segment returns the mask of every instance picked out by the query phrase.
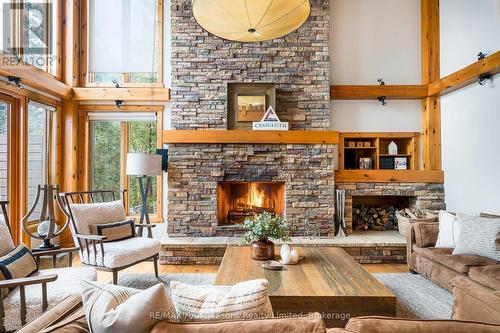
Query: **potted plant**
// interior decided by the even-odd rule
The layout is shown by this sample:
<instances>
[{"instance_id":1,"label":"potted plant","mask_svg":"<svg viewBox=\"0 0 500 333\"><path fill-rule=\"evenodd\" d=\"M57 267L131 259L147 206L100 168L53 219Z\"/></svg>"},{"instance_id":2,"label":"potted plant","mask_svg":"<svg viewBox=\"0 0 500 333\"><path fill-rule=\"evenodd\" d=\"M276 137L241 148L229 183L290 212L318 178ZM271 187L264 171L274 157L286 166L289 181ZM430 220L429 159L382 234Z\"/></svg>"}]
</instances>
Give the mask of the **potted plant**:
<instances>
[{"instance_id":1,"label":"potted plant","mask_svg":"<svg viewBox=\"0 0 500 333\"><path fill-rule=\"evenodd\" d=\"M252 254L252 258L258 260L268 260L274 258L274 244L270 239L279 240L284 242L289 241L287 224L284 218L280 216L275 216L268 212L264 212L251 219L246 219L241 226L245 231L245 242L251 244Z\"/></svg>"}]
</instances>

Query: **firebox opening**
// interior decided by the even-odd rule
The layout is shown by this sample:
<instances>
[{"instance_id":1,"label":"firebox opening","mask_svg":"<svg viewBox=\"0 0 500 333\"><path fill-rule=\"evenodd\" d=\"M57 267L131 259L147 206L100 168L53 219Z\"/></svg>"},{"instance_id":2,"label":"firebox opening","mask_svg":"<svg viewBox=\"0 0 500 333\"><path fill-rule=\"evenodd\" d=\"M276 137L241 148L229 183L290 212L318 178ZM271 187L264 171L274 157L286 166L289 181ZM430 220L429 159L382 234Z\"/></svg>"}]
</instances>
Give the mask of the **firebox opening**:
<instances>
[{"instance_id":1,"label":"firebox opening","mask_svg":"<svg viewBox=\"0 0 500 333\"><path fill-rule=\"evenodd\" d=\"M242 223L246 218L250 218L265 211L284 217L285 199L284 183L278 182L220 182L218 185L217 198L218 196L218 209L217 213L218 225L232 225Z\"/></svg>"}]
</instances>

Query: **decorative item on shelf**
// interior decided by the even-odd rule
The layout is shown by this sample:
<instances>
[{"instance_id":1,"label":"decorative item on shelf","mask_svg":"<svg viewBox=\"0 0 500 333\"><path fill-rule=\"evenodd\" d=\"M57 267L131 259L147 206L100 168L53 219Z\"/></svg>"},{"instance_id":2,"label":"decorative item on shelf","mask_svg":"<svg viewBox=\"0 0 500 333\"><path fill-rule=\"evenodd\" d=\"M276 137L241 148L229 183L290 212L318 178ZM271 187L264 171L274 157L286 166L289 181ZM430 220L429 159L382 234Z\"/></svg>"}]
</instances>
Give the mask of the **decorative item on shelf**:
<instances>
[{"instance_id":1,"label":"decorative item on shelf","mask_svg":"<svg viewBox=\"0 0 500 333\"><path fill-rule=\"evenodd\" d=\"M369 170L373 169L373 167L372 158L368 157L363 157L365 158L359 158L359 169L365 170Z\"/></svg>"},{"instance_id":2,"label":"decorative item on shelf","mask_svg":"<svg viewBox=\"0 0 500 333\"><path fill-rule=\"evenodd\" d=\"M359 141L357 142L356 143L356 147L361 148L363 147L363 142Z\"/></svg>"},{"instance_id":3,"label":"decorative item on shelf","mask_svg":"<svg viewBox=\"0 0 500 333\"><path fill-rule=\"evenodd\" d=\"M394 165L394 158L392 157L380 157L380 169L383 170L392 170L395 168Z\"/></svg>"},{"instance_id":4,"label":"decorative item on shelf","mask_svg":"<svg viewBox=\"0 0 500 333\"><path fill-rule=\"evenodd\" d=\"M54 208L54 201L56 201L59 208L64 211L64 206L59 195L58 196L59 189L57 185L45 184L47 185L38 185L35 200L31 208L22 220L22 227L25 233L33 238L43 240L43 243L39 246L32 249L32 252L60 249L60 245L54 245L50 241L62 233L68 224L69 220L67 220L62 228L58 228L55 217ZM37 234L32 233L29 229L28 223L33 222L33 221L38 222ZM40 212L38 218L31 218L38 206L41 196L42 198L42 204L40 208Z\"/></svg>"},{"instance_id":5,"label":"decorative item on shelf","mask_svg":"<svg viewBox=\"0 0 500 333\"><path fill-rule=\"evenodd\" d=\"M269 107L262 118L260 122L252 122L252 130L277 130L286 131L290 128L288 122L281 122L278 116L272 107L273 106L269 106Z\"/></svg>"},{"instance_id":6,"label":"decorative item on shelf","mask_svg":"<svg viewBox=\"0 0 500 333\"><path fill-rule=\"evenodd\" d=\"M161 175L162 171L162 156L157 154L135 153L127 153L126 170L126 174L129 175L138 177L142 202L140 221L140 224L144 223L150 224L148 204L148 195L151 191L151 183L152 177ZM147 228L149 238L152 238L152 232L150 228ZM139 228L139 235L142 236L143 232L143 228Z\"/></svg>"},{"instance_id":7,"label":"decorative item on shelf","mask_svg":"<svg viewBox=\"0 0 500 333\"><path fill-rule=\"evenodd\" d=\"M364 143L363 141L363 146L367 148L370 148L371 146L371 142L367 141L365 141Z\"/></svg>"},{"instance_id":8,"label":"decorative item on shelf","mask_svg":"<svg viewBox=\"0 0 500 333\"><path fill-rule=\"evenodd\" d=\"M268 212L264 212L251 219L246 219L243 224L239 225L245 232L245 242L251 244L252 254L252 258L256 260L269 260L274 258L274 244L270 239L286 242L290 240L288 236L288 227L284 218L280 216L273 215Z\"/></svg>"},{"instance_id":9,"label":"decorative item on shelf","mask_svg":"<svg viewBox=\"0 0 500 333\"><path fill-rule=\"evenodd\" d=\"M258 1L208 0L192 0L192 8L193 16L197 22L202 28L215 35L221 38L233 41L242 42L257 42L269 40L284 36L296 30L306 21L310 14L311 9L309 0L276 0L268 2Z\"/></svg>"},{"instance_id":10,"label":"decorative item on shelf","mask_svg":"<svg viewBox=\"0 0 500 333\"><path fill-rule=\"evenodd\" d=\"M347 146L352 148L356 147L356 142L352 141L349 141Z\"/></svg>"},{"instance_id":11,"label":"decorative item on shelf","mask_svg":"<svg viewBox=\"0 0 500 333\"><path fill-rule=\"evenodd\" d=\"M407 160L407 158L405 157L397 157L395 158L394 159L394 169L399 170L404 170L408 169Z\"/></svg>"},{"instance_id":12,"label":"decorative item on shelf","mask_svg":"<svg viewBox=\"0 0 500 333\"><path fill-rule=\"evenodd\" d=\"M393 155L397 155L398 153L398 148L397 144L393 141L391 141L388 146L388 154Z\"/></svg>"},{"instance_id":13,"label":"decorative item on shelf","mask_svg":"<svg viewBox=\"0 0 500 333\"><path fill-rule=\"evenodd\" d=\"M337 213L337 219L335 223L335 236L338 237L347 237L347 234L345 220L345 190L336 190Z\"/></svg>"}]
</instances>

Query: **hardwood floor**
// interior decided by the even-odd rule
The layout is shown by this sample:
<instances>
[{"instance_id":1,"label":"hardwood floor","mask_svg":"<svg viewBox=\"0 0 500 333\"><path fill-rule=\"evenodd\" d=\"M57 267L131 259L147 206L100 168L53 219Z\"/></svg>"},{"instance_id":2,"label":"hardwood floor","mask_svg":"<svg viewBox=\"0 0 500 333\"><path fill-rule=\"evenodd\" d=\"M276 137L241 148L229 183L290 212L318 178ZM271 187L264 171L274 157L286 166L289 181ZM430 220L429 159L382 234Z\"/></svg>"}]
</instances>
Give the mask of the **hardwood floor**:
<instances>
[{"instance_id":1,"label":"hardwood floor","mask_svg":"<svg viewBox=\"0 0 500 333\"><path fill-rule=\"evenodd\" d=\"M215 265L159 265L159 274L172 273L217 273L219 266ZM363 264L362 267L367 271L371 273L404 273L408 272L408 268L406 264ZM149 273L153 274L154 272L152 262L144 262L122 271L128 273ZM107 272L98 272L98 281L110 281L112 278L112 274ZM51 261L48 259L42 259L41 265L41 269L46 269L51 267ZM67 258L58 258L58 266L65 267L67 263ZM77 255L73 262L73 266L76 267L80 266L80 260Z\"/></svg>"}]
</instances>

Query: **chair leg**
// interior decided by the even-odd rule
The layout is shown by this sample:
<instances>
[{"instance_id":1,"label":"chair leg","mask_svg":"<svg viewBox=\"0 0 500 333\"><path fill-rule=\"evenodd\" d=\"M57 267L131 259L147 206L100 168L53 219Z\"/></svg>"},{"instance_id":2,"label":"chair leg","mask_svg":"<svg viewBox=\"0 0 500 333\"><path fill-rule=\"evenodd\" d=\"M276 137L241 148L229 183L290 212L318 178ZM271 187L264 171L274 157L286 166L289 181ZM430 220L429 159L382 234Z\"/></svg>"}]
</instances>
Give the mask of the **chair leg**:
<instances>
[{"instance_id":1,"label":"chair leg","mask_svg":"<svg viewBox=\"0 0 500 333\"><path fill-rule=\"evenodd\" d=\"M114 270L112 271L113 275L113 285L117 285L118 283L118 271L116 270Z\"/></svg>"},{"instance_id":2,"label":"chair leg","mask_svg":"<svg viewBox=\"0 0 500 333\"><path fill-rule=\"evenodd\" d=\"M155 275L157 279L159 277L158 270L158 255L156 255L153 260L154 264Z\"/></svg>"}]
</instances>

